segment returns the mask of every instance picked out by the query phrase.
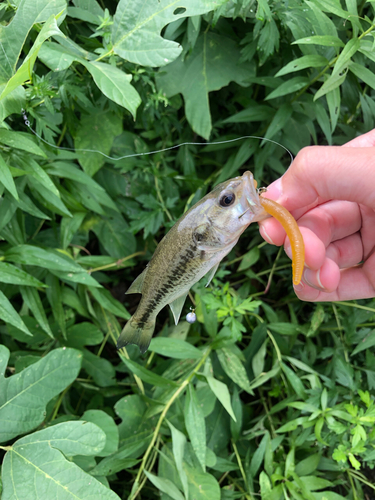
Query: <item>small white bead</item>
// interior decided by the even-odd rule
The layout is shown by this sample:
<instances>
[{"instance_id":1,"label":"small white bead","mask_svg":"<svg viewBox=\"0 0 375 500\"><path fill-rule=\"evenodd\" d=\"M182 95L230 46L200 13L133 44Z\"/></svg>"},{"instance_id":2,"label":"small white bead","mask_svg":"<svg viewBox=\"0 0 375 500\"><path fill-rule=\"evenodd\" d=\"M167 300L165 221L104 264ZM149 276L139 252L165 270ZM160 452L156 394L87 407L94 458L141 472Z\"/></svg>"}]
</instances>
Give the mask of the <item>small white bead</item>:
<instances>
[{"instance_id":1,"label":"small white bead","mask_svg":"<svg viewBox=\"0 0 375 500\"><path fill-rule=\"evenodd\" d=\"M193 323L195 322L197 318L195 313L193 312L191 312L186 315L186 321L189 323Z\"/></svg>"}]
</instances>

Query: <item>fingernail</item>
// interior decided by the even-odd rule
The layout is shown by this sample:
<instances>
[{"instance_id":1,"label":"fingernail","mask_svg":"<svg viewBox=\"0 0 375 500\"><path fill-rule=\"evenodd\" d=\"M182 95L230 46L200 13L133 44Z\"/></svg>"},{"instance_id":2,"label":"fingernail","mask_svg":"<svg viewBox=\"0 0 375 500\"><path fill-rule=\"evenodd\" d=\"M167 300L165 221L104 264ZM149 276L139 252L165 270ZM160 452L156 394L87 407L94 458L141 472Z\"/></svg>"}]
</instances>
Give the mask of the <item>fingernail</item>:
<instances>
[{"instance_id":1,"label":"fingernail","mask_svg":"<svg viewBox=\"0 0 375 500\"><path fill-rule=\"evenodd\" d=\"M325 287L322 284L320 278L320 269L316 272L306 268L303 274L303 281L304 281L306 285L310 286L310 287L320 291L326 291Z\"/></svg>"},{"instance_id":2,"label":"fingernail","mask_svg":"<svg viewBox=\"0 0 375 500\"><path fill-rule=\"evenodd\" d=\"M272 239L268 234L263 224L261 226L260 224L259 230L264 239L271 244L275 245Z\"/></svg>"},{"instance_id":3,"label":"fingernail","mask_svg":"<svg viewBox=\"0 0 375 500\"><path fill-rule=\"evenodd\" d=\"M298 285L294 285L294 289L296 292L300 292L304 289L304 285L301 281Z\"/></svg>"},{"instance_id":4,"label":"fingernail","mask_svg":"<svg viewBox=\"0 0 375 500\"><path fill-rule=\"evenodd\" d=\"M282 183L281 178L279 178L270 185L267 189L267 194L271 199L276 200L281 196L282 192Z\"/></svg>"}]
</instances>

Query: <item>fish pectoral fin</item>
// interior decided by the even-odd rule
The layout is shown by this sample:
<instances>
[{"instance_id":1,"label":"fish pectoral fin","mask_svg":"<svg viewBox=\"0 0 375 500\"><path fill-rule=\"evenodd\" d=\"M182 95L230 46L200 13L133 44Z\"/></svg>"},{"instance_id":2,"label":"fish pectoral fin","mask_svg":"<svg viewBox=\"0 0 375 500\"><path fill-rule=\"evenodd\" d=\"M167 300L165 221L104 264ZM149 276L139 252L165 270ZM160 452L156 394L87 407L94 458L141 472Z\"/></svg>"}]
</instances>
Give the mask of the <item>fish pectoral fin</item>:
<instances>
[{"instance_id":1,"label":"fish pectoral fin","mask_svg":"<svg viewBox=\"0 0 375 500\"><path fill-rule=\"evenodd\" d=\"M133 281L131 285L125 293L125 294L142 293L143 284L145 276L147 271L147 266L142 273Z\"/></svg>"},{"instance_id":2,"label":"fish pectoral fin","mask_svg":"<svg viewBox=\"0 0 375 500\"><path fill-rule=\"evenodd\" d=\"M220 262L216 264L211 268L211 269L206 275L206 276L208 280L206 285L204 286L208 287L216 272L219 266Z\"/></svg>"},{"instance_id":3,"label":"fish pectoral fin","mask_svg":"<svg viewBox=\"0 0 375 500\"><path fill-rule=\"evenodd\" d=\"M182 309L184 305L188 293L185 294L179 297L169 304L170 308L174 317L175 323L177 326L181 313Z\"/></svg>"}]
</instances>

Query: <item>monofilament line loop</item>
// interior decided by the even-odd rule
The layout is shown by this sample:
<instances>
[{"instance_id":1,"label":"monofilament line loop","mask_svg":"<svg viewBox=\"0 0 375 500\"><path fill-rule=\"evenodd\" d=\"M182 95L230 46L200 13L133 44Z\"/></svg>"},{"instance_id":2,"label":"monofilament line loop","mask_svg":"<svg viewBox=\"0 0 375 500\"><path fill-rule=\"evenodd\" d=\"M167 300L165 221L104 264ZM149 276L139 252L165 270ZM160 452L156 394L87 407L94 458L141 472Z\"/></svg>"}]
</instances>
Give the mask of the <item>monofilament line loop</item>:
<instances>
[{"instance_id":1,"label":"monofilament line loop","mask_svg":"<svg viewBox=\"0 0 375 500\"><path fill-rule=\"evenodd\" d=\"M184 146L191 145L198 146L219 145L231 143L246 139L257 139L267 141L283 148L289 155L291 159L291 163L293 162L294 158L291 152L284 146L276 141L267 138L251 135L247 135L223 141L205 142L186 142L158 150L140 153L135 153L118 157L112 157L99 150L91 149L79 149L57 146L49 142L40 136L31 126L25 111L23 108L21 111L25 124L34 135L45 144L55 149L76 152L97 153L112 161L119 161L123 159L134 157L145 156L172 150Z\"/></svg>"}]
</instances>

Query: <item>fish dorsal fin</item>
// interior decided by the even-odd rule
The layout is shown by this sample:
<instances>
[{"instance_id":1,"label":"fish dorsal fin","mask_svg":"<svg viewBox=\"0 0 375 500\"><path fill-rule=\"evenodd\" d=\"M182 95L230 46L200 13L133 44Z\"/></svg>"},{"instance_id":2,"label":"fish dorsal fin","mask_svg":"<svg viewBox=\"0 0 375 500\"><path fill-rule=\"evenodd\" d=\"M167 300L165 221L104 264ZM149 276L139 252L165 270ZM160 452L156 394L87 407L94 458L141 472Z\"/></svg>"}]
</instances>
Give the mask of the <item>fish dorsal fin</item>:
<instances>
[{"instance_id":1,"label":"fish dorsal fin","mask_svg":"<svg viewBox=\"0 0 375 500\"><path fill-rule=\"evenodd\" d=\"M129 288L125 293L127 294L142 293L142 290L145 276L147 271L147 266L142 273L135 279Z\"/></svg>"},{"instance_id":2,"label":"fish dorsal fin","mask_svg":"<svg viewBox=\"0 0 375 500\"><path fill-rule=\"evenodd\" d=\"M174 317L175 323L177 326L181 313L182 309L184 305L188 293L185 294L179 297L169 304L170 308Z\"/></svg>"},{"instance_id":3,"label":"fish dorsal fin","mask_svg":"<svg viewBox=\"0 0 375 500\"><path fill-rule=\"evenodd\" d=\"M208 287L216 272L219 266L220 262L216 264L215 264L211 269L206 275L206 276L208 280L206 285L204 286Z\"/></svg>"}]
</instances>

